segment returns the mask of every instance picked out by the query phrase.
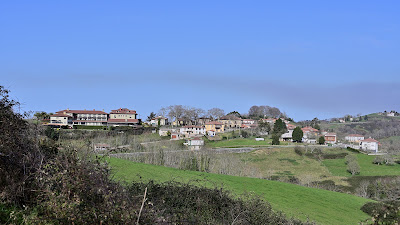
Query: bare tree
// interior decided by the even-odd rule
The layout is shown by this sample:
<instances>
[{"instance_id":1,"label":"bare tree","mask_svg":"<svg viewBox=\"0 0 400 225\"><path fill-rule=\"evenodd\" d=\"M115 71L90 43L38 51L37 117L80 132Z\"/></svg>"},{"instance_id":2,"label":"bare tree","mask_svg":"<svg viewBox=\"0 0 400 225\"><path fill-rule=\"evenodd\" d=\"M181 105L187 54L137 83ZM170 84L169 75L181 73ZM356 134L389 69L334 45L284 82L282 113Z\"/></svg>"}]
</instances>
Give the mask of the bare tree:
<instances>
[{"instance_id":1,"label":"bare tree","mask_svg":"<svg viewBox=\"0 0 400 225\"><path fill-rule=\"evenodd\" d=\"M223 109L217 108L211 108L213 109L209 109L207 113L208 115L214 119L218 119L223 116L225 115L225 113Z\"/></svg>"},{"instance_id":2,"label":"bare tree","mask_svg":"<svg viewBox=\"0 0 400 225\"><path fill-rule=\"evenodd\" d=\"M178 119L182 117L184 114L185 110L183 106L181 105L172 105L168 107L169 112L168 113L168 117L172 118L170 119L175 119L176 122L178 122Z\"/></svg>"}]
</instances>

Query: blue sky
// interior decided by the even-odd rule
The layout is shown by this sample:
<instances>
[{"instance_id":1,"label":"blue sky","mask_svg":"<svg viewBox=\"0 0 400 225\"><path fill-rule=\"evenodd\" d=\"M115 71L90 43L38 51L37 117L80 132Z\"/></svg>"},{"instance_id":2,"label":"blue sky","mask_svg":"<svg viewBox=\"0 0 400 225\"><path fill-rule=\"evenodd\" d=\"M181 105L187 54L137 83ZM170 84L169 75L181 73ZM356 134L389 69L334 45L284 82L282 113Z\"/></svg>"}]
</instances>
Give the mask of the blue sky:
<instances>
[{"instance_id":1,"label":"blue sky","mask_svg":"<svg viewBox=\"0 0 400 225\"><path fill-rule=\"evenodd\" d=\"M122 107L136 109L143 119L152 111L158 111L161 107L176 104L188 105L205 109L219 107L227 112L235 110L245 114L252 105L268 105L278 107L296 120L335 117L347 114L368 113L386 110L400 110L400 18L398 1L165 1L0 1L0 84L11 90L12 96L21 102L23 110L52 112L67 108L74 109L103 109L107 111Z\"/></svg>"}]
</instances>

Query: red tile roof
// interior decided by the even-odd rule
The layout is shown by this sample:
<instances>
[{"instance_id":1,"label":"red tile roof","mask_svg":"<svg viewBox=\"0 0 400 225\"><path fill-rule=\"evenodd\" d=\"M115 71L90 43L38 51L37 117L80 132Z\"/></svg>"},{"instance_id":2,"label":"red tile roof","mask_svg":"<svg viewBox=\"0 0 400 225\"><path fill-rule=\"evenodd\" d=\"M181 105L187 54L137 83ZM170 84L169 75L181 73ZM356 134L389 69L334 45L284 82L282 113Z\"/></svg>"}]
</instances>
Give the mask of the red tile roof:
<instances>
[{"instance_id":1,"label":"red tile roof","mask_svg":"<svg viewBox=\"0 0 400 225\"><path fill-rule=\"evenodd\" d=\"M56 112L57 114L60 113L65 113L63 112L69 113L84 114L100 114L107 115L109 114L102 111L90 110L70 110L66 109L68 110L64 110Z\"/></svg>"},{"instance_id":2,"label":"red tile roof","mask_svg":"<svg viewBox=\"0 0 400 225\"><path fill-rule=\"evenodd\" d=\"M361 142L379 142L377 140L370 138L366 139Z\"/></svg>"},{"instance_id":3,"label":"red tile roof","mask_svg":"<svg viewBox=\"0 0 400 225\"><path fill-rule=\"evenodd\" d=\"M130 110L126 108L122 108L115 110L111 110L110 114L137 114L135 110Z\"/></svg>"},{"instance_id":4,"label":"red tile roof","mask_svg":"<svg viewBox=\"0 0 400 225\"><path fill-rule=\"evenodd\" d=\"M198 126L186 125L188 126L183 126L183 128L204 128L202 126Z\"/></svg>"},{"instance_id":5,"label":"red tile roof","mask_svg":"<svg viewBox=\"0 0 400 225\"><path fill-rule=\"evenodd\" d=\"M303 132L318 132L318 130L309 126L307 127L301 128Z\"/></svg>"}]
</instances>

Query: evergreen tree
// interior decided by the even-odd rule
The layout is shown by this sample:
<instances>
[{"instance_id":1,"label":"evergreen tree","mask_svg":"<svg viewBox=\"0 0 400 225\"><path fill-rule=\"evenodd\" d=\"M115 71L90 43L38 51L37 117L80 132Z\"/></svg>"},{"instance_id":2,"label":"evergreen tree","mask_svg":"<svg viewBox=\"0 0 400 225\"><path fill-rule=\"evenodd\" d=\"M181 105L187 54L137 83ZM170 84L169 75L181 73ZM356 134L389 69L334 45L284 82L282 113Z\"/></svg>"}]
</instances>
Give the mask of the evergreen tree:
<instances>
[{"instance_id":1,"label":"evergreen tree","mask_svg":"<svg viewBox=\"0 0 400 225\"><path fill-rule=\"evenodd\" d=\"M325 140L324 136L320 136L322 137L319 137L318 143L321 145L325 144Z\"/></svg>"},{"instance_id":2,"label":"evergreen tree","mask_svg":"<svg viewBox=\"0 0 400 225\"><path fill-rule=\"evenodd\" d=\"M279 145L280 144L279 137L277 134L274 134L272 137L272 145Z\"/></svg>"},{"instance_id":3,"label":"evergreen tree","mask_svg":"<svg viewBox=\"0 0 400 225\"><path fill-rule=\"evenodd\" d=\"M275 121L273 133L279 136L280 136L284 133L287 132L287 128L285 123L280 119L279 119Z\"/></svg>"},{"instance_id":4,"label":"evergreen tree","mask_svg":"<svg viewBox=\"0 0 400 225\"><path fill-rule=\"evenodd\" d=\"M292 138L294 142L302 142L303 132L300 127L296 127L293 131Z\"/></svg>"}]
</instances>

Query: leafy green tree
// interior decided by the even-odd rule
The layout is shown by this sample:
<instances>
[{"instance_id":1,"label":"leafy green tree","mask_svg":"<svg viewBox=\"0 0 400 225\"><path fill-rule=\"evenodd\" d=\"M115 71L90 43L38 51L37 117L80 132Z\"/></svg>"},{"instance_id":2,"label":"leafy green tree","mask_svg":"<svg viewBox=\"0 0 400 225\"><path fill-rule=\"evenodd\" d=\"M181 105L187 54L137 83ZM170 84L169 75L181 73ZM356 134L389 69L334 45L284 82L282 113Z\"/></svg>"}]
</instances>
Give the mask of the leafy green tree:
<instances>
[{"instance_id":1,"label":"leafy green tree","mask_svg":"<svg viewBox=\"0 0 400 225\"><path fill-rule=\"evenodd\" d=\"M325 144L325 140L324 136L320 136L318 140L318 143L321 145Z\"/></svg>"},{"instance_id":2,"label":"leafy green tree","mask_svg":"<svg viewBox=\"0 0 400 225\"><path fill-rule=\"evenodd\" d=\"M272 145L280 145L279 137L280 136L275 134L273 135L272 136Z\"/></svg>"},{"instance_id":3,"label":"leafy green tree","mask_svg":"<svg viewBox=\"0 0 400 225\"><path fill-rule=\"evenodd\" d=\"M368 116L366 114L364 117L365 122L366 121L368 121Z\"/></svg>"},{"instance_id":4,"label":"leafy green tree","mask_svg":"<svg viewBox=\"0 0 400 225\"><path fill-rule=\"evenodd\" d=\"M275 121L273 133L279 136L280 136L284 133L287 132L287 128L285 123L280 119L279 119Z\"/></svg>"},{"instance_id":5,"label":"leafy green tree","mask_svg":"<svg viewBox=\"0 0 400 225\"><path fill-rule=\"evenodd\" d=\"M294 142L302 142L303 134L303 132L300 127L296 127L293 131L292 138Z\"/></svg>"},{"instance_id":6,"label":"leafy green tree","mask_svg":"<svg viewBox=\"0 0 400 225\"><path fill-rule=\"evenodd\" d=\"M258 126L259 130L263 133L268 132L268 134L271 130L271 128L268 122L263 122L265 121L260 120L258 124Z\"/></svg>"},{"instance_id":7,"label":"leafy green tree","mask_svg":"<svg viewBox=\"0 0 400 225\"><path fill-rule=\"evenodd\" d=\"M43 111L39 112L37 112L33 115L39 120L49 119L50 117L50 115Z\"/></svg>"}]
</instances>

